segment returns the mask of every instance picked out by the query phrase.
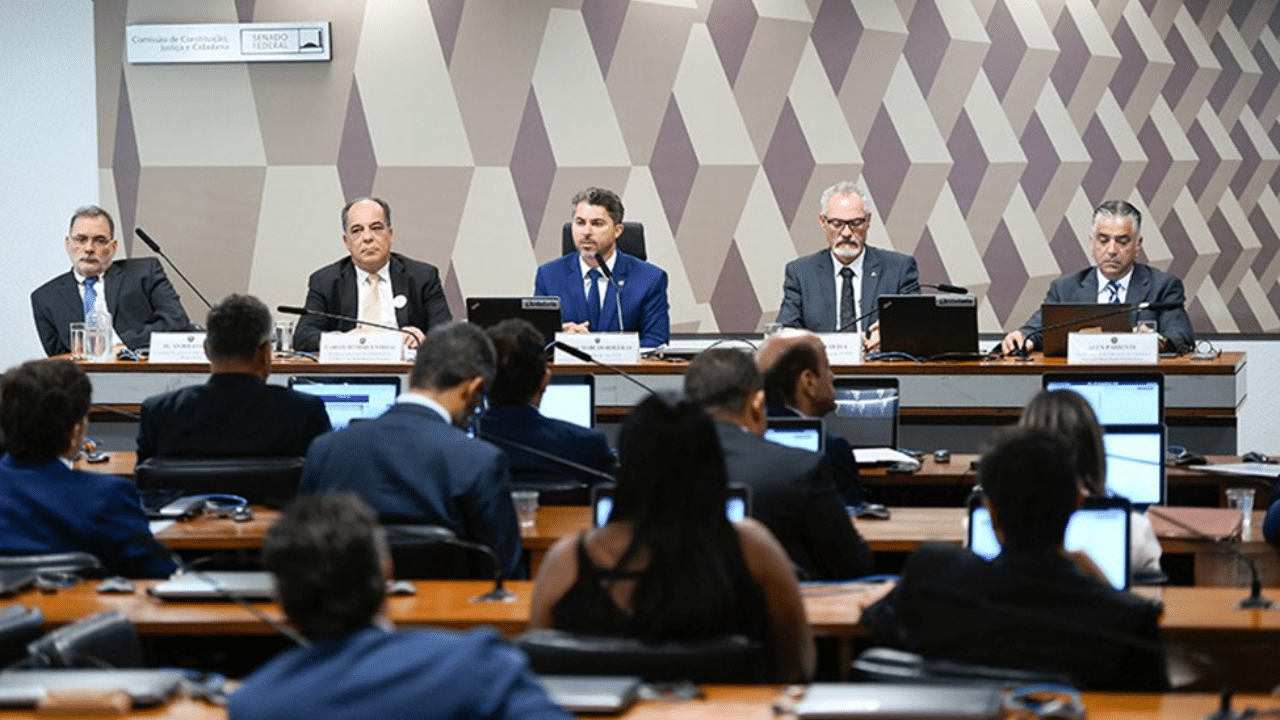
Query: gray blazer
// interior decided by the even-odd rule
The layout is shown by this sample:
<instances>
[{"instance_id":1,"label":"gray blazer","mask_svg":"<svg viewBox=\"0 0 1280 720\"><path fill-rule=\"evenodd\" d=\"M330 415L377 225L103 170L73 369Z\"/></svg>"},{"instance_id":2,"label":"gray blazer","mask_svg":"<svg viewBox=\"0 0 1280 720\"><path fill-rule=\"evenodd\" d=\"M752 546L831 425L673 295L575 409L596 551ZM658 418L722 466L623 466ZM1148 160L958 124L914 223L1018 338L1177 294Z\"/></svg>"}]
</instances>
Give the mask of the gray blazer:
<instances>
[{"instance_id":1,"label":"gray blazer","mask_svg":"<svg viewBox=\"0 0 1280 720\"><path fill-rule=\"evenodd\" d=\"M837 330L838 309L835 305L836 294L833 262L829 249L825 248L815 253L794 260L785 265L784 296L776 321L784 326L804 328L816 332L833 332ZM878 319L877 300L881 294L919 294L918 268L913 256L865 245L859 315L866 315L859 325L863 333Z\"/></svg>"}]
</instances>

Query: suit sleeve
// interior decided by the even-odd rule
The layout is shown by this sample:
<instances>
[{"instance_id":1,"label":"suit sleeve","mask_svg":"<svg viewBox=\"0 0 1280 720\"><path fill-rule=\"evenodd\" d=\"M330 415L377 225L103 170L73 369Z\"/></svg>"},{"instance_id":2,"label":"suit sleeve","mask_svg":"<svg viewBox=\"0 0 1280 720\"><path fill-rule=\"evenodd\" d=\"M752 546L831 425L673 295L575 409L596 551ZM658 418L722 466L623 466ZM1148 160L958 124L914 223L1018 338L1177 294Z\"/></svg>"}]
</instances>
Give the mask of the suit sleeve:
<instances>
[{"instance_id":1,"label":"suit sleeve","mask_svg":"<svg viewBox=\"0 0 1280 720\"><path fill-rule=\"evenodd\" d=\"M1037 350L1043 348L1043 338L1040 332L1042 326L1041 309L1037 309L1020 330L1024 337L1032 341L1032 349ZM1059 294L1059 287L1062 280L1060 277L1051 284L1041 304L1056 303L1061 302Z\"/></svg>"},{"instance_id":2,"label":"suit sleeve","mask_svg":"<svg viewBox=\"0 0 1280 720\"><path fill-rule=\"evenodd\" d=\"M803 296L799 279L796 272L794 263L788 263L784 272L783 297L782 302L775 322L787 327L805 327L802 321L803 313Z\"/></svg>"},{"instance_id":3,"label":"suit sleeve","mask_svg":"<svg viewBox=\"0 0 1280 720\"><path fill-rule=\"evenodd\" d=\"M39 337L47 357L70 352L70 348L65 345L52 314L46 302L40 297L40 293L37 291L32 293L31 298L33 317Z\"/></svg>"},{"instance_id":4,"label":"suit sleeve","mask_svg":"<svg viewBox=\"0 0 1280 720\"><path fill-rule=\"evenodd\" d=\"M295 327L293 342L293 349L304 352L314 352L319 350L321 333L328 329L328 318L318 315L303 315L298 321ZM339 310L329 307L329 297L324 291L322 278L318 277L320 273L313 273L309 280L305 309L315 311L337 314Z\"/></svg>"},{"instance_id":5,"label":"suit sleeve","mask_svg":"<svg viewBox=\"0 0 1280 720\"><path fill-rule=\"evenodd\" d=\"M641 317L640 342L642 347L656 347L668 342L670 338L669 324L668 277L666 271L658 270L658 277L644 297Z\"/></svg>"},{"instance_id":6,"label":"suit sleeve","mask_svg":"<svg viewBox=\"0 0 1280 720\"><path fill-rule=\"evenodd\" d=\"M141 577L160 578L170 576L177 568L159 543L152 535L145 515L140 506L136 491L130 483L116 478L110 478L114 482L101 493L98 512L94 520L94 533L101 545L97 553L112 572L135 578Z\"/></svg>"},{"instance_id":7,"label":"suit sleeve","mask_svg":"<svg viewBox=\"0 0 1280 720\"><path fill-rule=\"evenodd\" d=\"M554 294L549 292L545 284L543 267L539 267L535 274L535 280L533 294L536 296L548 296Z\"/></svg>"},{"instance_id":8,"label":"suit sleeve","mask_svg":"<svg viewBox=\"0 0 1280 720\"><path fill-rule=\"evenodd\" d=\"M1154 301L1160 303L1178 303L1177 309L1161 311L1156 318L1158 325L1158 332L1171 343L1178 353L1189 351L1195 346L1195 339L1190 320L1185 308L1185 292L1183 284L1179 278L1165 274L1165 280L1157 290L1157 296ZM1148 311L1139 314L1139 319L1149 319L1152 313Z\"/></svg>"},{"instance_id":9,"label":"suit sleeve","mask_svg":"<svg viewBox=\"0 0 1280 720\"><path fill-rule=\"evenodd\" d=\"M874 567L871 551L865 539L860 536L845 509L832 481L828 461L824 458L807 480L806 514L814 568L820 579L850 579L869 574Z\"/></svg>"},{"instance_id":10,"label":"suit sleeve","mask_svg":"<svg viewBox=\"0 0 1280 720\"><path fill-rule=\"evenodd\" d=\"M468 665L471 684L477 694L475 717L499 720L569 720L573 717L552 701L531 669L523 653L494 634L492 630L483 629L472 632L487 635L487 639Z\"/></svg>"},{"instance_id":11,"label":"suit sleeve","mask_svg":"<svg viewBox=\"0 0 1280 720\"><path fill-rule=\"evenodd\" d=\"M503 453L495 451L491 457L476 473L476 481L471 491L469 501L462 509L463 520L468 538L492 548L503 568L505 578L516 577L520 570L522 549L519 527L511 494L510 475L508 461Z\"/></svg>"},{"instance_id":12,"label":"suit sleeve","mask_svg":"<svg viewBox=\"0 0 1280 720\"><path fill-rule=\"evenodd\" d=\"M918 264L914 257L908 255L906 258L906 264L901 279L900 285L897 291L898 294L920 294L921 290L919 282L919 277Z\"/></svg>"},{"instance_id":13,"label":"suit sleeve","mask_svg":"<svg viewBox=\"0 0 1280 720\"><path fill-rule=\"evenodd\" d=\"M119 316L113 319L113 325L122 342L132 349L149 346L151 334L155 332L183 332L191 329L191 323L173 286L168 279L158 260L150 259L148 271L140 278L142 294L138 299L142 302L135 306L126 295L122 295L119 306Z\"/></svg>"}]
</instances>

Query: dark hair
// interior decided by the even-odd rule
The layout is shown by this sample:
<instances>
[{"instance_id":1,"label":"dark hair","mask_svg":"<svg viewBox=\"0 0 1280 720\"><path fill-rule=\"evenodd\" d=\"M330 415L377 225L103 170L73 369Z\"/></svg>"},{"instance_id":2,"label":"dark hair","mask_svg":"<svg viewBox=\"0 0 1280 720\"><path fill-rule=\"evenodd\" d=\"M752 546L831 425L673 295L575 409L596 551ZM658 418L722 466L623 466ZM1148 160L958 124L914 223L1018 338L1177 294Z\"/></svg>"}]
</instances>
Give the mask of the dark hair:
<instances>
[{"instance_id":1,"label":"dark hair","mask_svg":"<svg viewBox=\"0 0 1280 720\"><path fill-rule=\"evenodd\" d=\"M687 396L700 404L709 412L739 413L745 408L752 395L762 387L761 375L752 356L743 350L732 348L711 348L697 355L687 368L684 377L684 389Z\"/></svg>"},{"instance_id":2,"label":"dark hair","mask_svg":"<svg viewBox=\"0 0 1280 720\"><path fill-rule=\"evenodd\" d=\"M726 619L740 617L741 600L732 578L748 576L737 533L725 515L728 478L714 422L696 402L675 394L650 395L634 409L620 433L620 467L611 522L630 521L634 527L631 541L616 565L623 569L636 555L647 555L647 565L632 594L632 634L648 641L704 637L725 626Z\"/></svg>"},{"instance_id":3,"label":"dark hair","mask_svg":"<svg viewBox=\"0 0 1280 720\"><path fill-rule=\"evenodd\" d=\"M622 224L624 215L624 207L618 195L611 190L595 187L588 187L575 194L571 201L572 207L576 209L577 205L585 201L589 205L599 206L604 208L615 224Z\"/></svg>"},{"instance_id":4,"label":"dark hair","mask_svg":"<svg viewBox=\"0 0 1280 720\"><path fill-rule=\"evenodd\" d=\"M979 469L979 481L998 518L1006 548L1038 550L1056 547L1062 543L1068 521L1076 507L1079 490L1075 475L1074 457L1069 447L1055 436L1043 430L1020 428L1003 433L993 447L982 458Z\"/></svg>"},{"instance_id":5,"label":"dark hair","mask_svg":"<svg viewBox=\"0 0 1280 720\"><path fill-rule=\"evenodd\" d=\"M1134 238L1141 236L1141 230L1142 216L1140 211L1133 205L1123 200L1109 200L1103 202L1094 209L1092 227L1096 227L1098 220L1103 217L1115 219L1127 219L1132 222Z\"/></svg>"},{"instance_id":6,"label":"dark hair","mask_svg":"<svg viewBox=\"0 0 1280 720\"><path fill-rule=\"evenodd\" d=\"M10 369L0 379L0 430L3 434L6 449L15 459L25 462L45 462L61 456L68 448L75 425L86 417L90 407L92 388L89 378L78 366L68 360L32 360Z\"/></svg>"},{"instance_id":7,"label":"dark hair","mask_svg":"<svg viewBox=\"0 0 1280 720\"><path fill-rule=\"evenodd\" d=\"M1040 391L1026 406L1018 423L1019 427L1037 429L1049 432L1067 444L1075 456L1078 480L1091 496L1105 496L1106 457L1101 428L1088 401L1078 393L1068 390Z\"/></svg>"},{"instance_id":8,"label":"dark hair","mask_svg":"<svg viewBox=\"0 0 1280 720\"><path fill-rule=\"evenodd\" d=\"M528 404L540 388L547 366L545 351L546 339L529 321L513 317L487 329L486 333L494 345L497 359L496 375L488 392L489 403L494 406L518 406Z\"/></svg>"},{"instance_id":9,"label":"dark hair","mask_svg":"<svg viewBox=\"0 0 1280 720\"><path fill-rule=\"evenodd\" d=\"M75 210L70 220L68 234L72 231L75 223L78 219L100 217L104 218L108 224L112 238L114 238L115 227L113 218L107 211L100 207L95 205L88 205Z\"/></svg>"},{"instance_id":10,"label":"dark hair","mask_svg":"<svg viewBox=\"0 0 1280 720\"><path fill-rule=\"evenodd\" d=\"M211 360L254 360L264 343L268 343L272 340L273 323L270 311L262 301L251 295L232 294L220 301L209 310L207 316L207 353Z\"/></svg>"},{"instance_id":11,"label":"dark hair","mask_svg":"<svg viewBox=\"0 0 1280 720\"><path fill-rule=\"evenodd\" d=\"M362 196L349 201L342 209L341 214L342 230L345 235L348 228L348 216L350 208L359 203L369 201L377 203L382 209L384 214L384 219L387 227L391 227L391 210L389 204L384 200L380 198L371 196Z\"/></svg>"},{"instance_id":12,"label":"dark hair","mask_svg":"<svg viewBox=\"0 0 1280 720\"><path fill-rule=\"evenodd\" d=\"M382 562L387 553L375 512L353 494L319 494L300 496L291 502L265 536L263 544L264 566L275 575L280 601L286 615L308 639L315 639L342 635L367 626L383 604L385 590Z\"/></svg>"},{"instance_id":13,"label":"dark hair","mask_svg":"<svg viewBox=\"0 0 1280 720\"><path fill-rule=\"evenodd\" d=\"M466 322L455 322L433 327L427 334L418 350L410 378L411 387L417 389L446 390L479 376L483 377L486 387L492 383L496 370L496 358L493 344L482 329Z\"/></svg>"},{"instance_id":14,"label":"dark hair","mask_svg":"<svg viewBox=\"0 0 1280 720\"><path fill-rule=\"evenodd\" d=\"M815 345L809 342L795 342L777 358L775 362L763 373L763 385L768 403L779 406L787 406L793 403L798 379L805 370L820 375L822 360Z\"/></svg>"}]
</instances>

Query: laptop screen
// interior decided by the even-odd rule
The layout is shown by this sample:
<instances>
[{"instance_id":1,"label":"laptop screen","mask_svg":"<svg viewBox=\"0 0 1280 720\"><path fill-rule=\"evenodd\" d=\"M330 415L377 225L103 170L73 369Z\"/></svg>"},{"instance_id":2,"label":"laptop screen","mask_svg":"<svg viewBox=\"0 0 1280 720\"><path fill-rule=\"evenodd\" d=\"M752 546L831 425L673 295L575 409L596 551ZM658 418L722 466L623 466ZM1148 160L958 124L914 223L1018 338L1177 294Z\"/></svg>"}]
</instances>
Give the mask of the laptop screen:
<instances>
[{"instance_id":1,"label":"laptop screen","mask_svg":"<svg viewBox=\"0 0 1280 720\"><path fill-rule=\"evenodd\" d=\"M589 374L553 375L544 393L539 408L544 416L559 419L586 428L594 428L595 415L594 376Z\"/></svg>"},{"instance_id":2,"label":"laptop screen","mask_svg":"<svg viewBox=\"0 0 1280 720\"><path fill-rule=\"evenodd\" d=\"M391 376L317 376L297 375L289 378L289 387L295 390L320 397L324 402L333 430L341 430L354 420L377 418L392 406L400 393L400 378Z\"/></svg>"},{"instance_id":3,"label":"laptop screen","mask_svg":"<svg viewBox=\"0 0 1280 720\"><path fill-rule=\"evenodd\" d=\"M1163 375L1158 373L1107 373L1091 374L1049 373L1044 376L1043 385L1045 390L1070 390L1078 393L1088 401L1101 425L1155 425L1163 422Z\"/></svg>"},{"instance_id":4,"label":"laptop screen","mask_svg":"<svg viewBox=\"0 0 1280 720\"><path fill-rule=\"evenodd\" d=\"M835 381L835 396L836 408L825 417L828 432L844 438L855 448L894 448L898 446L897 438L900 401L898 380L894 378L840 378Z\"/></svg>"},{"instance_id":5,"label":"laptop screen","mask_svg":"<svg viewBox=\"0 0 1280 720\"><path fill-rule=\"evenodd\" d=\"M1164 439L1164 430L1162 426L1112 426L1104 429L1103 439L1106 456L1106 489L1109 494L1125 498L1135 505L1162 504L1165 496Z\"/></svg>"},{"instance_id":6,"label":"laptop screen","mask_svg":"<svg viewBox=\"0 0 1280 720\"><path fill-rule=\"evenodd\" d=\"M1127 589L1129 582L1130 510L1127 503L1111 498L1090 498L1085 506L1073 513L1067 527L1064 543L1067 549L1084 551L1099 567L1113 586L1118 589ZM978 502L970 509L969 546L973 553L989 560L997 556L1001 549L987 508Z\"/></svg>"},{"instance_id":7,"label":"laptop screen","mask_svg":"<svg viewBox=\"0 0 1280 720\"><path fill-rule=\"evenodd\" d=\"M824 452L824 422L820 419L796 418L778 418L768 418L768 425L764 435L765 439L782 445L812 452Z\"/></svg>"}]
</instances>

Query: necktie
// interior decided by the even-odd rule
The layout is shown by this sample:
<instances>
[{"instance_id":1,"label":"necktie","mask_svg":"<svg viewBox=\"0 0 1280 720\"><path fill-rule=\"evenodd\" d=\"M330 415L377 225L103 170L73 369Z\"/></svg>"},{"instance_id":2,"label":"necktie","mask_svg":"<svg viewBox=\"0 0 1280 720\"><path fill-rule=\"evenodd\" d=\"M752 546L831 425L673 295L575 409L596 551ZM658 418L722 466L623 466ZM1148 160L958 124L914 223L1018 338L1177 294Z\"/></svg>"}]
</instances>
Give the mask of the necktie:
<instances>
[{"instance_id":1,"label":"necktie","mask_svg":"<svg viewBox=\"0 0 1280 720\"><path fill-rule=\"evenodd\" d=\"M368 291L362 305L359 319L368 322L381 324L381 300L379 288L380 275L370 274L368 278ZM373 329L367 327L364 329Z\"/></svg>"},{"instance_id":2,"label":"necktie","mask_svg":"<svg viewBox=\"0 0 1280 720\"><path fill-rule=\"evenodd\" d=\"M598 281L601 276L600 270L593 268L588 271L589 285L589 289L587 295L587 304L589 328L590 332L598 332L602 330L600 326L601 302Z\"/></svg>"},{"instance_id":3,"label":"necktie","mask_svg":"<svg viewBox=\"0 0 1280 720\"><path fill-rule=\"evenodd\" d=\"M840 274L843 279L841 298L840 323L837 331L857 331L857 328L850 327L857 317L853 281L855 274L851 268L845 267L840 270Z\"/></svg>"},{"instance_id":4,"label":"necktie","mask_svg":"<svg viewBox=\"0 0 1280 720\"><path fill-rule=\"evenodd\" d=\"M1121 302L1119 294L1121 288L1117 281L1111 279L1104 288L1109 292L1108 303L1111 304L1118 304Z\"/></svg>"},{"instance_id":5,"label":"necktie","mask_svg":"<svg viewBox=\"0 0 1280 720\"><path fill-rule=\"evenodd\" d=\"M95 310L97 295L95 287L98 277L94 276L85 278L84 283L85 288L83 300L83 311L86 318Z\"/></svg>"}]
</instances>

